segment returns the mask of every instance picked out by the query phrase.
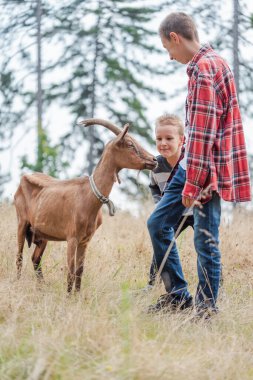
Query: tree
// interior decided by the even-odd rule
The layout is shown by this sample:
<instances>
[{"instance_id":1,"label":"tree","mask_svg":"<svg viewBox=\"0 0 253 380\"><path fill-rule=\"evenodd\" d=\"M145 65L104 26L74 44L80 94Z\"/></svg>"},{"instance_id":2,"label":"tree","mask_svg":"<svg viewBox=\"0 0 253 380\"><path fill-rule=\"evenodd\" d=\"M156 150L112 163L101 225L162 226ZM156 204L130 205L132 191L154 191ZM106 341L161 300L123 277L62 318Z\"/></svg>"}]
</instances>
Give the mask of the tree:
<instances>
[{"instance_id":1,"label":"tree","mask_svg":"<svg viewBox=\"0 0 253 380\"><path fill-rule=\"evenodd\" d=\"M152 129L147 111L159 98L162 103L167 98L167 104L171 105L171 98L177 98L180 110L184 109L184 97L177 86L174 93L160 87L164 77L170 78L184 71L184 66L160 64L162 54L156 29L152 23L152 19L162 17L165 9L171 10L174 5L193 15L199 28L207 32L214 30L211 43L222 53L223 48L232 50L232 29L230 24L226 23L226 33L220 15L219 0L210 0L190 2L169 0L156 2L144 0L133 3L125 0L64 0L60 2L49 0L20 0L1 0L5 12L0 12L1 49L0 70L2 85L0 89L0 133L7 148L14 130L37 131L38 148L32 164L30 157L24 155L21 166L36 170L42 170L54 175L58 175L63 172L67 175L66 166L78 155L88 153L89 159L79 170L79 174L85 168L90 173L100 156L108 131L94 128L83 130L75 125L78 117L90 117L97 116L107 118L121 126L128 121L133 123L131 131L135 133L142 142L149 145L153 144ZM36 120L36 98L39 91L43 102L40 119L44 121L48 108L53 104L58 104L71 112L72 120L66 133L62 131L56 144L51 143L51 131L54 126L50 124L38 128L39 124ZM240 83L241 101L249 113L248 98L244 96L252 87L251 63L240 56L241 80L246 83ZM240 11L239 23L245 30L252 27L251 19ZM42 45L42 63L40 69L36 62L36 49L40 40ZM36 39L39 23L36 16L38 1L41 1L41 26L40 37ZM127 187L131 192L136 193L136 182L131 173L127 173L129 180ZM37 90L34 84L39 73L43 80L42 91ZM239 32L239 45L248 41ZM182 91L186 91L186 87L183 83ZM242 73L247 69L247 77ZM176 109L169 107L172 113ZM157 112L154 108L154 118Z\"/></svg>"},{"instance_id":2,"label":"tree","mask_svg":"<svg viewBox=\"0 0 253 380\"><path fill-rule=\"evenodd\" d=\"M250 39L250 31L252 34L252 29L253 25L251 21L251 16L248 10L247 4L242 1L237 0L233 0L232 5L233 6L232 21L229 14L222 22L217 24L217 37L214 45L218 48L221 53L225 51L231 62L236 82L238 95L242 112L250 118L253 114L253 94L252 90L253 86L253 69L252 58L249 53L252 49L252 43Z\"/></svg>"},{"instance_id":3,"label":"tree","mask_svg":"<svg viewBox=\"0 0 253 380\"><path fill-rule=\"evenodd\" d=\"M175 73L175 67L168 65L162 67L159 63L159 57L161 53L161 46L157 37L157 30L152 29L151 22L164 9L176 3L175 1L161 1L154 6L142 1L131 5L125 0L88 0L84 2L80 0L71 0L57 8L57 18L51 30L47 35L51 35L59 44L62 40L65 44L60 58L54 61L58 71L60 65L69 74L68 78L64 75L64 80L53 83L48 89L48 101L64 96L63 105L69 108L74 115L73 126L78 117L84 116L89 117L96 115L105 114L107 118L121 125L128 121L134 121L132 130L147 143L153 144L152 128L149 124L147 114L147 107L151 104L153 98L165 100L166 96L160 87L161 78ZM100 132L91 128L87 131L78 131L73 127L74 132L62 137L62 142L68 150L76 151L76 146L81 144L84 137L89 143L88 153L89 161L88 170L90 174L103 149L103 140ZM129 172L128 177L132 182L127 189L136 189L136 181ZM195 12L206 13L206 7L200 6L196 7ZM189 6L185 0L181 0L181 4L185 7ZM211 24L213 20L207 20L206 26Z\"/></svg>"},{"instance_id":4,"label":"tree","mask_svg":"<svg viewBox=\"0 0 253 380\"><path fill-rule=\"evenodd\" d=\"M1 55L0 78L0 142L0 154L3 154L9 150L11 146L11 140L13 136L15 128L18 122L23 122L25 113L24 108L17 100L17 95L23 85L17 81L11 64L13 59L16 55L15 49L10 49L10 39L15 35L17 19L14 14L10 19L7 14L1 11L0 13L1 36L0 43ZM9 181L10 177L9 169L1 165L0 168L0 194L2 194L4 184ZM11 1L7 7L8 4L4 2L3 6L8 8L9 12L14 5ZM23 14L20 14L20 19L23 23Z\"/></svg>"},{"instance_id":5,"label":"tree","mask_svg":"<svg viewBox=\"0 0 253 380\"><path fill-rule=\"evenodd\" d=\"M157 7L129 6L129 1L121 0L75 1L71 0L57 10L57 19L49 34L59 42L64 41L65 45L60 58L55 61L55 68L63 67L65 72L70 73L63 80L52 83L45 97L49 102L56 98L62 98L63 105L70 109L74 117L74 124L78 117L93 117L100 114L105 114L107 118L121 125L130 120L134 121L132 131L143 137L148 143L152 143L152 128L148 125L146 113L147 99L154 95L162 97L165 95L146 79L152 76L168 74L168 70L162 69L156 64L151 63L155 55L159 50L152 45L147 37L156 34L156 31L151 31L147 24L161 8ZM73 147L80 142L80 135L89 141L89 163L88 167L90 174L101 153L104 144L100 133L91 128L78 134L76 128L73 134L68 134L68 147ZM73 141L76 134L78 141Z\"/></svg>"},{"instance_id":6,"label":"tree","mask_svg":"<svg viewBox=\"0 0 253 380\"><path fill-rule=\"evenodd\" d=\"M9 136L4 138L10 142L14 129L23 129L25 134L33 129L36 136L37 144L37 152L35 155L35 162L32 164L25 153L21 159L21 168L28 168L34 171L45 171L52 175L56 175L59 170L67 166L66 162L60 162L58 155L60 149L58 145L53 146L48 135L46 130L42 124L42 104L43 100L42 89L41 44L41 0L31 1L18 1L11 0L3 2L2 6L4 9L1 22L2 27L1 34L5 36L2 40L2 50L5 54L1 64L1 72L2 84L1 88L2 100L0 127L0 131L6 131L5 125L9 126L8 130ZM44 5L44 13L49 19L49 9ZM37 83L37 88L32 88L30 83ZM37 121L35 117L35 106L37 110ZM34 115L31 119L31 113ZM4 106L6 103L6 111ZM29 122L29 126L25 127Z\"/></svg>"},{"instance_id":7,"label":"tree","mask_svg":"<svg viewBox=\"0 0 253 380\"><path fill-rule=\"evenodd\" d=\"M73 0L59 4L51 3L46 1L42 1L42 19L46 21L40 33L40 17L36 19L36 13L40 7L40 2L23 1L19 2L12 1L4 2L6 13L12 14L15 21L9 25L9 20L7 16L3 32L6 36L5 50L10 49L10 43L14 34L26 36L13 44L18 48L15 54L16 61L22 62L17 71L11 65L12 57L8 54L1 70L3 74L8 67L16 85L22 71L25 79L15 95L19 100L23 99L24 117L34 108L36 98L40 97L37 126L38 147L35 164L30 163L28 157L24 156L22 160L22 167L27 167L33 170L51 171L46 159L50 151L56 160L57 155L71 159L85 137L89 142L90 163L88 167L91 172L103 149L103 139L101 133L92 128L86 131L74 128L62 137L57 147L51 147L49 143L49 137L41 123L42 119L42 91L39 83L38 90L30 88L31 79L36 73L40 83L42 73L44 78L55 72L65 71L63 80L53 81L43 88L43 102L45 108L55 101L59 99L62 105L68 107L73 114L74 124L79 116L91 117L100 112L106 113L106 117L122 125L130 119L134 120L133 130L150 143L152 142L151 129L147 122L147 118L145 114L146 99L152 95L164 96L162 92L155 89L153 85L145 83L144 76L166 73L154 65L148 64L146 55L158 52L147 40L145 36L154 34L146 26L153 16L160 9L156 7L138 7L128 6L128 2L122 0L100 1L89 1ZM36 42L37 33L37 49L39 53L41 41L52 46L61 46L61 52L60 57L56 57L54 62L43 62L43 70L39 63L36 67L33 49ZM137 60L136 54L140 56Z\"/></svg>"}]
</instances>

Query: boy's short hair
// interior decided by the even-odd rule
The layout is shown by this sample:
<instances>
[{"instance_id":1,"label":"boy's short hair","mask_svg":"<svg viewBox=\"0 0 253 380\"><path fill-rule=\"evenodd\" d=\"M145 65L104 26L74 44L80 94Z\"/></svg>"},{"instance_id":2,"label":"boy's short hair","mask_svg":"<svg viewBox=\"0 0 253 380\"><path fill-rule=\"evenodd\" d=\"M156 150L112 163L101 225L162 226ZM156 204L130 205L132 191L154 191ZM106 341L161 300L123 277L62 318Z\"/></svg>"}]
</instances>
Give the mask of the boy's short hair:
<instances>
[{"instance_id":1,"label":"boy's short hair","mask_svg":"<svg viewBox=\"0 0 253 380\"><path fill-rule=\"evenodd\" d=\"M156 119L155 123L155 127L161 126L172 125L178 128L178 131L179 135L183 136L184 134L184 125L181 119L177 116L173 114L170 114L166 113Z\"/></svg>"},{"instance_id":2,"label":"boy's short hair","mask_svg":"<svg viewBox=\"0 0 253 380\"><path fill-rule=\"evenodd\" d=\"M159 34L164 37L170 40L170 32L174 32L181 35L183 37L190 41L195 40L199 41L199 38L197 29L192 17L182 12L175 12L168 15L167 15L160 25L159 30Z\"/></svg>"}]
</instances>

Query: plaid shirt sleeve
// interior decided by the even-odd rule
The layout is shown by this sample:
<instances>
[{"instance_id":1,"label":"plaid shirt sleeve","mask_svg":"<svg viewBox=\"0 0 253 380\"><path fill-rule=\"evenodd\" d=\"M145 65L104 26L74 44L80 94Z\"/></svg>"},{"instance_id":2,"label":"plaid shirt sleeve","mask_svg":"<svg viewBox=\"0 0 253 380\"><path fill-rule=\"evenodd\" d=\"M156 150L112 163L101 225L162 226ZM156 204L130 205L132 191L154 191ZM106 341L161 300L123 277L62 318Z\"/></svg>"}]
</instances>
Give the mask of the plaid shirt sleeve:
<instances>
[{"instance_id":1,"label":"plaid shirt sleeve","mask_svg":"<svg viewBox=\"0 0 253 380\"><path fill-rule=\"evenodd\" d=\"M189 133L187 145L187 162L186 181L182 196L197 199L201 191L208 183L208 178L210 171L211 161L211 151L215 140L220 118L223 112L223 107L222 102L215 90L211 76L205 75L199 73L197 77L191 80L189 85L187 101L188 107L187 115L189 124Z\"/></svg>"}]
</instances>

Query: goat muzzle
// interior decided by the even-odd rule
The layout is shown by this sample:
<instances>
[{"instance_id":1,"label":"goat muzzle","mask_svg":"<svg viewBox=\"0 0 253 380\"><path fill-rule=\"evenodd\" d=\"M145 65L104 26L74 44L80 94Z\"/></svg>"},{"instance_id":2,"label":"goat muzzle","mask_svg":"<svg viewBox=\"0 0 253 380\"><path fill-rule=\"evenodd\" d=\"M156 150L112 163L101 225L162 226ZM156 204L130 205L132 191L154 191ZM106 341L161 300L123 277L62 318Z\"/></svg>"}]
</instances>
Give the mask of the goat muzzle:
<instances>
[{"instance_id":1,"label":"goat muzzle","mask_svg":"<svg viewBox=\"0 0 253 380\"><path fill-rule=\"evenodd\" d=\"M157 161L157 160L154 156L152 160L147 160L145 163L145 168L149 170L152 170L156 168L158 164Z\"/></svg>"}]
</instances>

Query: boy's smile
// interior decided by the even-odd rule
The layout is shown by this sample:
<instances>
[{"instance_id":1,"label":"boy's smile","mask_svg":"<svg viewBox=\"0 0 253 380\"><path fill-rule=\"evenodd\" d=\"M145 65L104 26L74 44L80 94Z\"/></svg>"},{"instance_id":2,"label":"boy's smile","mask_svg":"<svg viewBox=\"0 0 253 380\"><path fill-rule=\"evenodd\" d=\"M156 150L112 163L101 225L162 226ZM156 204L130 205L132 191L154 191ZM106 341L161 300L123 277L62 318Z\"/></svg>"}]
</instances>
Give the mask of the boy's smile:
<instances>
[{"instance_id":1,"label":"boy's smile","mask_svg":"<svg viewBox=\"0 0 253 380\"><path fill-rule=\"evenodd\" d=\"M157 149L160 154L167 159L167 161L173 165L175 160L176 161L177 161L180 155L184 137L179 134L178 129L178 128L172 125L158 125L156 128L156 143Z\"/></svg>"}]
</instances>

